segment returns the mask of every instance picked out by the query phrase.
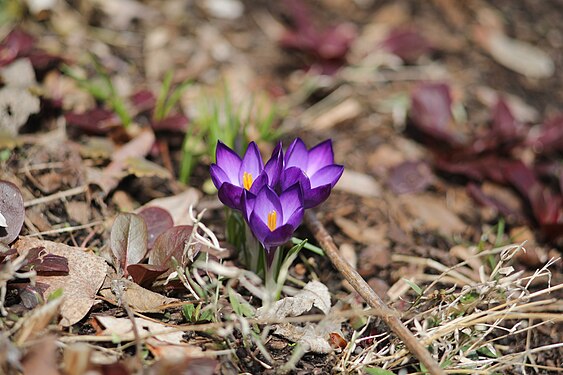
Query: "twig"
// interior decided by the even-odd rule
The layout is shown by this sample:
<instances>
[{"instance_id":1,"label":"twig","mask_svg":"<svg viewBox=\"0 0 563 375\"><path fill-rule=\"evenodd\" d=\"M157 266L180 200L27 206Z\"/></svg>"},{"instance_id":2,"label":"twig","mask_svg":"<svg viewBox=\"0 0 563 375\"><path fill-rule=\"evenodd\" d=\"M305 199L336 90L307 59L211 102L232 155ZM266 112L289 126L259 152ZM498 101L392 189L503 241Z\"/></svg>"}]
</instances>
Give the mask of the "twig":
<instances>
[{"instance_id":1,"label":"twig","mask_svg":"<svg viewBox=\"0 0 563 375\"><path fill-rule=\"evenodd\" d=\"M58 192L54 194L24 202L24 206L26 208L31 206L49 202L55 200L56 200L83 193L87 192L88 186L85 185L63 191Z\"/></svg>"},{"instance_id":2,"label":"twig","mask_svg":"<svg viewBox=\"0 0 563 375\"><path fill-rule=\"evenodd\" d=\"M305 212L305 223L311 231L335 267L355 289L359 294L372 308L375 315L382 319L403 342L412 354L416 356L420 361L432 375L445 375L445 373L430 354L407 328L402 323L396 311L388 307L358 273L347 262L340 254L332 238L328 232L316 217L312 211Z\"/></svg>"}]
</instances>

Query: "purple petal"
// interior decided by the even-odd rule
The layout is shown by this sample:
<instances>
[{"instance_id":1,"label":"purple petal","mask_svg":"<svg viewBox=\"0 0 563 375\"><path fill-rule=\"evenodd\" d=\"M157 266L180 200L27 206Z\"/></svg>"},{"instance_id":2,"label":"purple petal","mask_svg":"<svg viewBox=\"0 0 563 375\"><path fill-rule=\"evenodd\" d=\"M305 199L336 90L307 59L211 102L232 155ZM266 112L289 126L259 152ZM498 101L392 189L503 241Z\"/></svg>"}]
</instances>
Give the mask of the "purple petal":
<instances>
[{"instance_id":1,"label":"purple petal","mask_svg":"<svg viewBox=\"0 0 563 375\"><path fill-rule=\"evenodd\" d=\"M216 149L216 162L226 174L228 176L231 183L238 184L239 180L238 176L241 165L241 158L232 150L222 142L219 140Z\"/></svg>"},{"instance_id":2,"label":"purple petal","mask_svg":"<svg viewBox=\"0 0 563 375\"><path fill-rule=\"evenodd\" d=\"M243 186L243 176L245 172L250 174L254 180L259 176L263 169L263 162L258 148L255 142L251 142L248 147L242 160L242 163L238 172L238 179L241 185L239 186Z\"/></svg>"},{"instance_id":3,"label":"purple petal","mask_svg":"<svg viewBox=\"0 0 563 375\"><path fill-rule=\"evenodd\" d=\"M304 208L312 208L318 205L323 202L329 197L331 190L331 185L327 184L328 185L323 185L310 190L304 191Z\"/></svg>"},{"instance_id":4,"label":"purple petal","mask_svg":"<svg viewBox=\"0 0 563 375\"><path fill-rule=\"evenodd\" d=\"M308 161L308 152L306 146L303 141L298 137L289 147L286 154L285 159L285 168L295 166L300 168L305 171L307 167Z\"/></svg>"},{"instance_id":5,"label":"purple petal","mask_svg":"<svg viewBox=\"0 0 563 375\"><path fill-rule=\"evenodd\" d=\"M301 169L297 167L291 167L283 171L280 182L281 190L285 191L296 183L299 183L304 191L309 190L311 188L309 179Z\"/></svg>"},{"instance_id":6,"label":"purple petal","mask_svg":"<svg viewBox=\"0 0 563 375\"><path fill-rule=\"evenodd\" d=\"M273 211L276 211L277 217L277 223L283 223L283 212L279 197L277 195L270 187L266 185L260 191L256 196L256 200L253 211L257 215L263 220L261 221L267 222L268 215Z\"/></svg>"},{"instance_id":7,"label":"purple petal","mask_svg":"<svg viewBox=\"0 0 563 375\"><path fill-rule=\"evenodd\" d=\"M318 171L324 167L329 165L334 164L334 155L331 140L326 140L311 149L308 154L308 163L306 173L309 177L314 175Z\"/></svg>"},{"instance_id":8,"label":"purple petal","mask_svg":"<svg viewBox=\"0 0 563 375\"><path fill-rule=\"evenodd\" d=\"M257 178L253 181L250 191L251 193L256 194L266 185L268 185L268 176L263 170L263 172L259 174Z\"/></svg>"},{"instance_id":9,"label":"purple petal","mask_svg":"<svg viewBox=\"0 0 563 375\"><path fill-rule=\"evenodd\" d=\"M313 175L310 179L311 183L311 187L314 188L324 185L329 184L333 187L342 175L344 168L342 165L333 164L323 168Z\"/></svg>"},{"instance_id":10,"label":"purple petal","mask_svg":"<svg viewBox=\"0 0 563 375\"><path fill-rule=\"evenodd\" d=\"M249 218L255 206L256 199L256 195L244 189L243 188L243 193L241 199L241 207L243 215L247 222L249 221Z\"/></svg>"},{"instance_id":11,"label":"purple petal","mask_svg":"<svg viewBox=\"0 0 563 375\"><path fill-rule=\"evenodd\" d=\"M255 237L267 248L265 241L264 243L265 238L271 234L270 230L266 224L259 216L256 212L251 212L248 222L251 230Z\"/></svg>"},{"instance_id":12,"label":"purple petal","mask_svg":"<svg viewBox=\"0 0 563 375\"><path fill-rule=\"evenodd\" d=\"M224 182L218 191L218 196L221 202L223 202L225 205L234 209L241 210L241 200L243 189L228 182Z\"/></svg>"},{"instance_id":13,"label":"purple petal","mask_svg":"<svg viewBox=\"0 0 563 375\"><path fill-rule=\"evenodd\" d=\"M214 184L217 189L221 189L220 188L224 182L231 182L229 178L225 172L217 164L213 163L210 167L210 173L212 180Z\"/></svg>"},{"instance_id":14,"label":"purple petal","mask_svg":"<svg viewBox=\"0 0 563 375\"><path fill-rule=\"evenodd\" d=\"M281 142L280 141L274 150L270 159L266 164L264 168L267 174L269 180L268 184L272 187L274 187L278 184L283 167L283 155Z\"/></svg>"},{"instance_id":15,"label":"purple petal","mask_svg":"<svg viewBox=\"0 0 563 375\"><path fill-rule=\"evenodd\" d=\"M290 225L294 228L294 232L295 230L302 222L304 214L304 209L303 207L299 207L286 221L286 225Z\"/></svg>"},{"instance_id":16,"label":"purple petal","mask_svg":"<svg viewBox=\"0 0 563 375\"><path fill-rule=\"evenodd\" d=\"M285 220L283 223L285 224L290 217L299 209L303 207L303 197L301 189L298 183L297 183L282 193L280 197L280 201L283 211L283 216Z\"/></svg>"},{"instance_id":17,"label":"purple petal","mask_svg":"<svg viewBox=\"0 0 563 375\"><path fill-rule=\"evenodd\" d=\"M289 224L286 224L269 233L265 238L263 243L264 247L270 248L282 245L288 241L292 236L295 230L295 227Z\"/></svg>"}]
</instances>

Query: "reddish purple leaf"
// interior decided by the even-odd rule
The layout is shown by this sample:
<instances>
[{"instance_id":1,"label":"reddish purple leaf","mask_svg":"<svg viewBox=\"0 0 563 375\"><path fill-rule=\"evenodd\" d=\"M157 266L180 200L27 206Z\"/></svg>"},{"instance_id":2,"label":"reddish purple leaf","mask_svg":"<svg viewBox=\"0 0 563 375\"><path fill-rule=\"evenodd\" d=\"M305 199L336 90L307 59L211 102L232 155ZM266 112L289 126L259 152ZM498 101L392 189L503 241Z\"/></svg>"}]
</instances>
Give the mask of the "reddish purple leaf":
<instances>
[{"instance_id":1,"label":"reddish purple leaf","mask_svg":"<svg viewBox=\"0 0 563 375\"><path fill-rule=\"evenodd\" d=\"M103 108L95 108L82 113L78 113L70 112L65 114L66 121L71 125L77 127L88 134L95 135L102 135L107 134L109 130L119 124L118 118L114 112Z\"/></svg>"},{"instance_id":2,"label":"reddish purple leaf","mask_svg":"<svg viewBox=\"0 0 563 375\"><path fill-rule=\"evenodd\" d=\"M61 276L68 275L69 271L68 262L67 258L53 254L47 253L44 247L37 247L28 250L26 257L27 262L23 270L35 270L39 275L50 276Z\"/></svg>"},{"instance_id":3,"label":"reddish purple leaf","mask_svg":"<svg viewBox=\"0 0 563 375\"><path fill-rule=\"evenodd\" d=\"M116 260L115 267L127 274L127 266L131 264L135 264L140 262L144 259L147 252L147 240L148 236L146 223L140 216L132 213L121 213L116 218L112 227L110 239L112 252Z\"/></svg>"},{"instance_id":4,"label":"reddish purple leaf","mask_svg":"<svg viewBox=\"0 0 563 375\"><path fill-rule=\"evenodd\" d=\"M443 83L425 83L417 86L414 90L411 96L411 102L410 117L414 126L420 131L433 139L433 142L440 141L446 142L446 146L459 147L462 143L460 135L453 132L449 129L449 125L451 118L451 109L452 101L449 86Z\"/></svg>"},{"instance_id":5,"label":"reddish purple leaf","mask_svg":"<svg viewBox=\"0 0 563 375\"><path fill-rule=\"evenodd\" d=\"M414 193L424 191L427 187L431 186L434 180L434 176L431 171L427 163L419 161L407 161L395 167L391 172L387 181L388 184L395 194L399 194Z\"/></svg>"},{"instance_id":6,"label":"reddish purple leaf","mask_svg":"<svg viewBox=\"0 0 563 375\"><path fill-rule=\"evenodd\" d=\"M303 53L313 60L312 67L317 66L321 68L321 72L326 74L337 71L336 67L341 67L346 61L346 56L352 43L356 37L356 28L349 24L341 24L324 29L320 29L314 24L312 15L306 5L301 1L288 0L286 3L290 18L293 23L292 28L285 31L279 42L282 47L297 50Z\"/></svg>"},{"instance_id":7,"label":"reddish purple leaf","mask_svg":"<svg viewBox=\"0 0 563 375\"><path fill-rule=\"evenodd\" d=\"M500 137L501 142L513 141L515 138L520 139L519 134L522 126L516 119L512 113L506 102L503 98L499 98L495 106L492 111L492 132L495 136Z\"/></svg>"},{"instance_id":8,"label":"reddish purple leaf","mask_svg":"<svg viewBox=\"0 0 563 375\"><path fill-rule=\"evenodd\" d=\"M154 243L159 235L170 228L174 226L173 218L168 211L162 208L153 206L144 208L137 213L144 219L147 226L148 236L148 250L152 249Z\"/></svg>"},{"instance_id":9,"label":"reddish purple leaf","mask_svg":"<svg viewBox=\"0 0 563 375\"><path fill-rule=\"evenodd\" d=\"M25 211L23 198L18 187L11 182L0 180L0 213L5 221L7 226L0 225L0 242L7 245L14 241L18 236L24 223Z\"/></svg>"},{"instance_id":10,"label":"reddish purple leaf","mask_svg":"<svg viewBox=\"0 0 563 375\"><path fill-rule=\"evenodd\" d=\"M152 91L142 89L138 91L131 96L130 99L135 108L140 112L144 112L148 111L153 110L156 104L156 98L152 92Z\"/></svg>"},{"instance_id":11,"label":"reddish purple leaf","mask_svg":"<svg viewBox=\"0 0 563 375\"><path fill-rule=\"evenodd\" d=\"M188 225L182 225L180 226L175 226L162 233L157 239L149 255L149 264L170 269L173 265L171 261L173 256L178 262L181 262L184 254L184 249L191 234L193 227Z\"/></svg>"},{"instance_id":12,"label":"reddish purple leaf","mask_svg":"<svg viewBox=\"0 0 563 375\"><path fill-rule=\"evenodd\" d=\"M7 65L19 57L27 56L32 49L35 42L34 37L19 29L13 29L0 44L0 66Z\"/></svg>"},{"instance_id":13,"label":"reddish purple leaf","mask_svg":"<svg viewBox=\"0 0 563 375\"><path fill-rule=\"evenodd\" d=\"M173 114L159 121L155 121L151 123L151 127L156 131L164 131L181 132L185 131L188 124L188 118L182 114Z\"/></svg>"},{"instance_id":14,"label":"reddish purple leaf","mask_svg":"<svg viewBox=\"0 0 563 375\"><path fill-rule=\"evenodd\" d=\"M133 281L142 286L149 286L161 275L165 273L169 269L166 267L164 267L147 264L132 264L127 266L127 270L128 274L132 277Z\"/></svg>"},{"instance_id":15,"label":"reddish purple leaf","mask_svg":"<svg viewBox=\"0 0 563 375\"><path fill-rule=\"evenodd\" d=\"M421 56L431 51L432 49L430 42L424 37L420 31L412 27L407 28L399 28L393 29L381 44L384 49L398 56L405 61L410 62L414 62Z\"/></svg>"},{"instance_id":16,"label":"reddish purple leaf","mask_svg":"<svg viewBox=\"0 0 563 375\"><path fill-rule=\"evenodd\" d=\"M521 219L520 213L516 212L499 200L484 193L482 189L478 185L470 182L467 186L467 191L469 196L476 201L479 205L484 206L492 207L496 209L499 213L506 217L515 216Z\"/></svg>"},{"instance_id":17,"label":"reddish purple leaf","mask_svg":"<svg viewBox=\"0 0 563 375\"><path fill-rule=\"evenodd\" d=\"M545 121L543 125L539 128L539 133L531 136L528 140L527 143L532 146L537 153L542 154L549 154L559 152L563 152L563 114L558 114L558 115Z\"/></svg>"}]
</instances>

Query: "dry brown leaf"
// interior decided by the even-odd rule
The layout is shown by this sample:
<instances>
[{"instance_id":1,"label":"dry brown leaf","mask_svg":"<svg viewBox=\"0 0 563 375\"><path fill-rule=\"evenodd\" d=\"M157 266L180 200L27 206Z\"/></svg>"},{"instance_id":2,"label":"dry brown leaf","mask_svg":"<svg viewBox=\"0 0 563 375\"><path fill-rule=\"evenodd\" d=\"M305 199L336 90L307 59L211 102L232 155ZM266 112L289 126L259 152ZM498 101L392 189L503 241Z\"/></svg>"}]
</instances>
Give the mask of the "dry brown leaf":
<instances>
[{"instance_id":1,"label":"dry brown leaf","mask_svg":"<svg viewBox=\"0 0 563 375\"><path fill-rule=\"evenodd\" d=\"M164 344L181 345L183 338L183 332L168 326L142 318L136 317L135 321L138 331L139 337L143 339L147 339L147 343L151 343L151 345L160 345ZM118 318L111 316L96 316L96 318L105 328L102 334L109 336L116 336L122 341L131 341L135 340L132 321L128 318Z\"/></svg>"},{"instance_id":2,"label":"dry brown leaf","mask_svg":"<svg viewBox=\"0 0 563 375\"><path fill-rule=\"evenodd\" d=\"M331 306L330 295L326 286L318 281L310 281L302 290L292 297L286 297L274 303L270 308L262 307L257 310L256 318L267 320L280 320L288 316L298 316L308 311L314 306L318 308L326 314L329 312Z\"/></svg>"},{"instance_id":3,"label":"dry brown leaf","mask_svg":"<svg viewBox=\"0 0 563 375\"><path fill-rule=\"evenodd\" d=\"M37 84L34 70L32 65L28 58L23 59L19 59L8 65L0 69L0 75L5 85L8 86L22 88L28 88Z\"/></svg>"},{"instance_id":4,"label":"dry brown leaf","mask_svg":"<svg viewBox=\"0 0 563 375\"><path fill-rule=\"evenodd\" d=\"M555 65L552 58L546 53L533 45L515 39L511 39L501 32L483 27L476 32L476 39L491 55L500 64L510 69L527 77L536 79L545 78L552 76L555 70Z\"/></svg>"},{"instance_id":5,"label":"dry brown leaf","mask_svg":"<svg viewBox=\"0 0 563 375\"><path fill-rule=\"evenodd\" d=\"M365 197L379 197L381 194L381 185L371 176L366 174L345 169L341 178L335 187L335 189L349 193Z\"/></svg>"},{"instance_id":6,"label":"dry brown leaf","mask_svg":"<svg viewBox=\"0 0 563 375\"><path fill-rule=\"evenodd\" d=\"M27 341L38 337L58 313L63 299L57 298L31 311L24 319L24 323L20 329L17 332L15 336L15 342L17 346L21 345Z\"/></svg>"},{"instance_id":7,"label":"dry brown leaf","mask_svg":"<svg viewBox=\"0 0 563 375\"><path fill-rule=\"evenodd\" d=\"M184 225L194 225L190 218L189 211L190 206L196 206L201 196L201 192L193 188L189 188L185 191L176 195L168 197L155 199L149 202L139 209L150 207L159 207L168 211L172 217L175 226Z\"/></svg>"},{"instance_id":8,"label":"dry brown leaf","mask_svg":"<svg viewBox=\"0 0 563 375\"><path fill-rule=\"evenodd\" d=\"M62 319L60 323L64 326L69 326L74 324L83 318L89 311L95 301L95 296L102 284L106 275L107 269L107 265L101 257L85 251L81 248L73 247L59 243L31 238L21 238L13 245L19 252L36 247L44 247L47 253L53 254L64 257L68 260L69 274L64 276L37 276L36 281L50 285L43 295L47 296L59 288L63 290L63 301L61 307L61 311Z\"/></svg>"},{"instance_id":9,"label":"dry brown leaf","mask_svg":"<svg viewBox=\"0 0 563 375\"><path fill-rule=\"evenodd\" d=\"M27 375L59 375L58 364L56 339L54 336L50 335L35 343L25 357L23 361L23 373Z\"/></svg>"},{"instance_id":10,"label":"dry brown leaf","mask_svg":"<svg viewBox=\"0 0 563 375\"><path fill-rule=\"evenodd\" d=\"M450 236L461 233L465 230L466 226L456 214L446 206L444 199L435 197L428 194L420 195L402 195L398 198L402 206L412 215L415 220L414 224L419 224L423 230L437 231L446 236Z\"/></svg>"},{"instance_id":11,"label":"dry brown leaf","mask_svg":"<svg viewBox=\"0 0 563 375\"><path fill-rule=\"evenodd\" d=\"M326 320L327 321L322 321L317 324L313 324L309 323L302 327L293 325L289 323L284 323L276 326L274 333L283 337L289 340L301 344L305 352L329 353L333 350L330 344L330 333L337 333L342 336L341 331L341 323L336 321Z\"/></svg>"},{"instance_id":12,"label":"dry brown leaf","mask_svg":"<svg viewBox=\"0 0 563 375\"><path fill-rule=\"evenodd\" d=\"M387 224L381 224L376 228L366 228L362 227L357 223L339 216L336 216L334 219L335 224L350 238L354 240L368 245L373 244L381 244L386 243Z\"/></svg>"},{"instance_id":13,"label":"dry brown leaf","mask_svg":"<svg viewBox=\"0 0 563 375\"><path fill-rule=\"evenodd\" d=\"M125 279L117 279L112 282L115 283L119 283L122 287L122 294L121 296L122 302L126 304L136 311L141 312L157 312L162 311L160 308L161 306L179 301L177 299L169 298L144 288L135 283ZM116 305L118 304L118 299L109 287L100 291L101 294Z\"/></svg>"}]
</instances>

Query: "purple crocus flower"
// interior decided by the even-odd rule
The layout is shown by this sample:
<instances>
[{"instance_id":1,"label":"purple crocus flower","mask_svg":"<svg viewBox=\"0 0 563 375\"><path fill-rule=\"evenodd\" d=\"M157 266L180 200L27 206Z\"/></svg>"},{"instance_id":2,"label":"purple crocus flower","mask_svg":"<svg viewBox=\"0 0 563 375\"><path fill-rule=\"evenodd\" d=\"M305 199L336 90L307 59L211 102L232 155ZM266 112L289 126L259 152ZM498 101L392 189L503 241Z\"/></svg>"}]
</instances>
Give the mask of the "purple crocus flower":
<instances>
[{"instance_id":1,"label":"purple crocus flower","mask_svg":"<svg viewBox=\"0 0 563 375\"><path fill-rule=\"evenodd\" d=\"M246 192L243 194L244 214L247 221L252 232L258 241L263 245L267 252L269 260L273 254L273 250L277 247L287 242L292 236L297 227L301 224L304 213L302 192L297 183L283 192L279 195L271 188L266 184L258 191L256 195Z\"/></svg>"},{"instance_id":2,"label":"purple crocus flower","mask_svg":"<svg viewBox=\"0 0 563 375\"><path fill-rule=\"evenodd\" d=\"M254 142L250 143L242 159L231 149L219 140L216 149L216 163L212 164L210 168L211 179L218 190L218 197L227 206L242 211L241 198L245 189L255 195L264 185L268 185L274 186L278 183L283 166L283 157L281 143L277 145L270 159L265 166L257 146Z\"/></svg>"},{"instance_id":3,"label":"purple crocus flower","mask_svg":"<svg viewBox=\"0 0 563 375\"><path fill-rule=\"evenodd\" d=\"M324 141L309 150L301 139L297 138L289 147L285 156L285 167L280 182L282 192L297 182L298 182L302 190L304 202L304 208L311 208L316 206L326 200L330 194L331 190L342 175L344 169L342 165L338 165L334 163L334 155L331 140Z\"/></svg>"}]
</instances>

